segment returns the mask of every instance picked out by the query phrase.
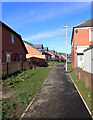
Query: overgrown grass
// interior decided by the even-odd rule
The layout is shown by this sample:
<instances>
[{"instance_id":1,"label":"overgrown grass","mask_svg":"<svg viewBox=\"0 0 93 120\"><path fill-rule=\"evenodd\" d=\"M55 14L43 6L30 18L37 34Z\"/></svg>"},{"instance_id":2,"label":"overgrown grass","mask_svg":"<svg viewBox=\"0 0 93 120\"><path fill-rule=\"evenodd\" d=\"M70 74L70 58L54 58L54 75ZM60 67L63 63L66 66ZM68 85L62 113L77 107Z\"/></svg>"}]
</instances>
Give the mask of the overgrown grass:
<instances>
[{"instance_id":1,"label":"overgrown grass","mask_svg":"<svg viewBox=\"0 0 93 120\"><path fill-rule=\"evenodd\" d=\"M73 69L71 64L68 64L67 66L68 72L73 72L75 70Z\"/></svg>"},{"instance_id":2,"label":"overgrown grass","mask_svg":"<svg viewBox=\"0 0 93 120\"><path fill-rule=\"evenodd\" d=\"M3 119L9 118L8 119L12 118L13 119L20 118L20 117L28 105L35 96L40 89L42 85L44 82L44 81L48 76L50 72L53 68L54 67L39 67L41 68L37 68L34 70L25 71L16 75L12 75L12 76L7 78L3 83L2 87L3 85L3 90L8 91L14 91L14 94L10 97L6 99L3 99L2 106L3 106L2 109L3 109L2 111Z\"/></svg>"},{"instance_id":3,"label":"overgrown grass","mask_svg":"<svg viewBox=\"0 0 93 120\"><path fill-rule=\"evenodd\" d=\"M84 82L82 81L84 80L79 80L78 77L75 72L74 69L73 69L71 64L68 64L68 71L70 74L75 83L81 94L89 108L92 114L93 110L93 92L90 92L92 91L87 88L86 87Z\"/></svg>"}]
</instances>

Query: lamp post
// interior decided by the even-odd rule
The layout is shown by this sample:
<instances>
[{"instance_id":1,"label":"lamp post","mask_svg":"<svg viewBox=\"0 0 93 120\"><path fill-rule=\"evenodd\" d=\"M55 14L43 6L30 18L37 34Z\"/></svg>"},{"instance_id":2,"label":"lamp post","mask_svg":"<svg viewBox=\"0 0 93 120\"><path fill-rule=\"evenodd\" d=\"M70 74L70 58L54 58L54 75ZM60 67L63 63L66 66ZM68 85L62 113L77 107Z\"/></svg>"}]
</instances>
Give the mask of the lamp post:
<instances>
[{"instance_id":1,"label":"lamp post","mask_svg":"<svg viewBox=\"0 0 93 120\"><path fill-rule=\"evenodd\" d=\"M62 28L66 28L66 73L67 71L67 26L63 26Z\"/></svg>"}]
</instances>

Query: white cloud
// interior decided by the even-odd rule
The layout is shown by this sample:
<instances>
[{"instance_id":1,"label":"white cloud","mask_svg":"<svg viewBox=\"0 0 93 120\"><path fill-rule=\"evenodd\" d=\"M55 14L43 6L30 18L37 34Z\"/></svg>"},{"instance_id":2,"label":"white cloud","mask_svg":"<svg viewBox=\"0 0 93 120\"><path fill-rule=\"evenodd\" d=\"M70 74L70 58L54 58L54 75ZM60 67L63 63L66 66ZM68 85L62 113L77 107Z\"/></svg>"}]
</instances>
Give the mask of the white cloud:
<instances>
[{"instance_id":1,"label":"white cloud","mask_svg":"<svg viewBox=\"0 0 93 120\"><path fill-rule=\"evenodd\" d=\"M43 6L42 3L40 7L39 5L33 9L32 7L32 9L25 12L21 11L17 12L19 13L13 14L11 16L11 12L10 11L10 16L8 16L5 18L2 19L7 23L12 26L12 25L18 27L23 26L30 23L35 22L43 21L49 19L54 18L52 17L62 16L63 18L70 14L73 15L71 14L75 14L81 10L87 9L88 5L89 6L91 5L88 3L84 3L86 4L81 3L81 5L78 1L78 3L74 4L76 5L70 4L67 3L67 6L65 6L61 4L57 5L53 3L53 7L51 3L49 4L50 3L45 3L47 4ZM29 4L31 4L30 2Z\"/></svg>"},{"instance_id":2,"label":"white cloud","mask_svg":"<svg viewBox=\"0 0 93 120\"><path fill-rule=\"evenodd\" d=\"M61 29L56 29L56 30L44 32L35 34L36 35L32 35L28 37L23 38L24 40L31 41L45 38L50 38L55 36L64 34L65 32L65 30Z\"/></svg>"}]
</instances>

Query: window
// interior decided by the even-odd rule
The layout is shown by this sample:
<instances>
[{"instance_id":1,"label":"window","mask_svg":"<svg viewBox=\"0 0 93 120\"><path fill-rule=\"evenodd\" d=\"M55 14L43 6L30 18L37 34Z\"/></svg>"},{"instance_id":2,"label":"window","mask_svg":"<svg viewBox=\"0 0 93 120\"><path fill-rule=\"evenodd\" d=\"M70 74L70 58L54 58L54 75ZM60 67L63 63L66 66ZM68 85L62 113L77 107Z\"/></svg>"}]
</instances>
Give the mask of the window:
<instances>
[{"instance_id":1,"label":"window","mask_svg":"<svg viewBox=\"0 0 93 120\"><path fill-rule=\"evenodd\" d=\"M47 61L47 56L45 54L45 61Z\"/></svg>"},{"instance_id":2,"label":"window","mask_svg":"<svg viewBox=\"0 0 93 120\"><path fill-rule=\"evenodd\" d=\"M6 62L11 62L11 54L6 54Z\"/></svg>"},{"instance_id":3,"label":"window","mask_svg":"<svg viewBox=\"0 0 93 120\"><path fill-rule=\"evenodd\" d=\"M50 56L48 56L48 60L50 60Z\"/></svg>"},{"instance_id":4,"label":"window","mask_svg":"<svg viewBox=\"0 0 93 120\"><path fill-rule=\"evenodd\" d=\"M12 34L12 43L14 43L14 34Z\"/></svg>"},{"instance_id":5,"label":"window","mask_svg":"<svg viewBox=\"0 0 93 120\"><path fill-rule=\"evenodd\" d=\"M83 56L80 56L80 61L83 61Z\"/></svg>"},{"instance_id":6,"label":"window","mask_svg":"<svg viewBox=\"0 0 93 120\"><path fill-rule=\"evenodd\" d=\"M84 55L77 55L77 67L81 68L82 70L84 66Z\"/></svg>"},{"instance_id":7,"label":"window","mask_svg":"<svg viewBox=\"0 0 93 120\"><path fill-rule=\"evenodd\" d=\"M20 61L22 61L22 55L20 55Z\"/></svg>"},{"instance_id":8,"label":"window","mask_svg":"<svg viewBox=\"0 0 93 120\"><path fill-rule=\"evenodd\" d=\"M89 32L89 41L92 42L93 42L93 29L90 29Z\"/></svg>"}]
</instances>

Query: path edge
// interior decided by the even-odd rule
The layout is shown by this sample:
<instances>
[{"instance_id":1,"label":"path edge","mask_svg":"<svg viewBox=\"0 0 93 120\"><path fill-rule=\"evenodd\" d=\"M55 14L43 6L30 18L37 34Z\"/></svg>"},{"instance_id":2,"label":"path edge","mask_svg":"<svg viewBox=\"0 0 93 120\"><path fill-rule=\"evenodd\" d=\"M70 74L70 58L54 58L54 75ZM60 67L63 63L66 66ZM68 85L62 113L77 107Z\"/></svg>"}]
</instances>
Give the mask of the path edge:
<instances>
[{"instance_id":1,"label":"path edge","mask_svg":"<svg viewBox=\"0 0 93 120\"><path fill-rule=\"evenodd\" d=\"M78 93L80 96L83 102L87 109L89 113L93 120L92 112L91 114L91 112L85 101L80 92L74 81L69 73L68 74L73 83L75 87L78 92Z\"/></svg>"},{"instance_id":2,"label":"path edge","mask_svg":"<svg viewBox=\"0 0 93 120\"><path fill-rule=\"evenodd\" d=\"M38 94L43 87L46 82L50 76L56 66L57 65L55 65L52 70L48 76L45 80L40 89L32 100L29 104L24 112L21 116L19 120L22 120L25 114L34 101L36 98Z\"/></svg>"}]
</instances>

